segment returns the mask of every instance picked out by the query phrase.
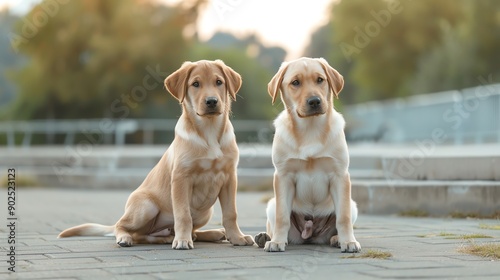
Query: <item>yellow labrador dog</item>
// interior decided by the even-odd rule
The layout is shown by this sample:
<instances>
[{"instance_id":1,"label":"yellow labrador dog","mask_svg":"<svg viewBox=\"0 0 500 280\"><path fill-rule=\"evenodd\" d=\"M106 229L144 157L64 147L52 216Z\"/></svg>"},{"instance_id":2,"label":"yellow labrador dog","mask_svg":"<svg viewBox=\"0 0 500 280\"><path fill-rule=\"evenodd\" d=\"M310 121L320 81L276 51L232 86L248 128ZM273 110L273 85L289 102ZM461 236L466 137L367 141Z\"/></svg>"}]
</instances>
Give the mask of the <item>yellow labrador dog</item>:
<instances>
[{"instance_id":1,"label":"yellow labrador dog","mask_svg":"<svg viewBox=\"0 0 500 280\"><path fill-rule=\"evenodd\" d=\"M274 181L275 198L270 200L267 207L267 233L260 233L255 238L256 243L267 252L284 251L286 244L301 244L305 243L326 244L341 248L341 252L359 252L361 248L353 233L353 224L357 217L357 205L351 198L351 184L348 169L349 159L347 146L343 129L345 124L343 117L333 109L333 96L338 97L344 83L343 77L323 59L301 58L294 61L283 63L278 72L269 83L268 90L274 103L279 92L286 109L277 117L274 123L276 130L272 150L272 157L275 168Z\"/></svg>"},{"instance_id":2,"label":"yellow labrador dog","mask_svg":"<svg viewBox=\"0 0 500 280\"><path fill-rule=\"evenodd\" d=\"M175 138L159 162L146 177L144 181L130 196L127 201L124 214L114 226L105 226L97 224L85 224L68 229L62 232L59 237L94 235L115 235L117 244L125 248L137 243L172 243L173 249L193 249L193 240L204 241L218 241L226 239L235 245L250 245L254 243L252 237L242 233L237 223L236 197L237 185L236 169L239 157L239 153L229 114L232 100L241 86L241 76L221 61L210 61L186 62L178 70L166 78L165 85L168 90L182 105L183 110L175 129ZM221 205L224 229L202 231L198 229L208 223L213 213L213 206L218 197Z\"/></svg>"}]
</instances>

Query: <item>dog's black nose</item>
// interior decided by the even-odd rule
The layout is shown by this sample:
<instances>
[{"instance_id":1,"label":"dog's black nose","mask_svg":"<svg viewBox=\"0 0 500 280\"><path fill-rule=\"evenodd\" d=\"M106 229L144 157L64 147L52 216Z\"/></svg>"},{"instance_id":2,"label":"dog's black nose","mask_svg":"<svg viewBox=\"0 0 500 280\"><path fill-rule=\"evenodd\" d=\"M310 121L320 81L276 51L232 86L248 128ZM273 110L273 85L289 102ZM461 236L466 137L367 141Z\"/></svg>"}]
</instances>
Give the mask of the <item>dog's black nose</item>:
<instances>
[{"instance_id":1,"label":"dog's black nose","mask_svg":"<svg viewBox=\"0 0 500 280\"><path fill-rule=\"evenodd\" d=\"M218 100L216 97L207 97L205 101L206 101L206 103L207 107L211 108L215 108L217 104Z\"/></svg>"},{"instance_id":2,"label":"dog's black nose","mask_svg":"<svg viewBox=\"0 0 500 280\"><path fill-rule=\"evenodd\" d=\"M315 96L313 97L309 97L311 98L307 99L307 102L311 108L315 109L319 107L321 103L321 99L319 97Z\"/></svg>"}]
</instances>

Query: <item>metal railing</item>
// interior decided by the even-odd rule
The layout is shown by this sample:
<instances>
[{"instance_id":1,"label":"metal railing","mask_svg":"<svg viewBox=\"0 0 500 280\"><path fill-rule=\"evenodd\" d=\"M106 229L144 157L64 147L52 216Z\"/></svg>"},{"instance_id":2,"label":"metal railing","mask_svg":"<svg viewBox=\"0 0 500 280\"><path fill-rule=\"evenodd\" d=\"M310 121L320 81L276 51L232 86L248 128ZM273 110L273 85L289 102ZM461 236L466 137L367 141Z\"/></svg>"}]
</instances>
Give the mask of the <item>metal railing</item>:
<instances>
[{"instance_id":1,"label":"metal railing","mask_svg":"<svg viewBox=\"0 0 500 280\"><path fill-rule=\"evenodd\" d=\"M28 147L32 145L34 135L42 135L43 140L38 139L37 144L56 144L73 145L80 141L85 141L89 144L112 144L116 145L133 144L163 144L170 142L173 138L175 126L178 120L170 119L129 119L117 120L104 118L100 119L60 120L47 120L13 121L0 122L0 142L4 136L4 143L9 147L20 145L24 147ZM249 120L233 120L232 122L235 129L235 133L240 136L243 142L265 142L269 140L273 132L271 121ZM59 135L64 139L61 142ZM156 138L158 134L163 134Z\"/></svg>"},{"instance_id":2,"label":"metal railing","mask_svg":"<svg viewBox=\"0 0 500 280\"><path fill-rule=\"evenodd\" d=\"M500 84L492 84L465 89L458 91L450 91L438 93L421 95L385 101L370 102L346 107L344 113L347 120L347 134L350 141L360 141L394 143L405 143L418 140L431 140L439 144L440 142L457 144L470 143L500 142Z\"/></svg>"}]
</instances>

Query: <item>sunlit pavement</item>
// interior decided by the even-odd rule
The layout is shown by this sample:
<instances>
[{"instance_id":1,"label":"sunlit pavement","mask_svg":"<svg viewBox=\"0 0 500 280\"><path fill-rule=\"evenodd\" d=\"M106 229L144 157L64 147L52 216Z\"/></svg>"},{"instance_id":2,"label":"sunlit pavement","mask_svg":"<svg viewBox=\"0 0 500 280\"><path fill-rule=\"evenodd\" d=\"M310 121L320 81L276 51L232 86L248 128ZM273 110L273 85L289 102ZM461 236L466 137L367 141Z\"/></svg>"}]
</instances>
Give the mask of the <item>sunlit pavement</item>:
<instances>
[{"instance_id":1,"label":"sunlit pavement","mask_svg":"<svg viewBox=\"0 0 500 280\"><path fill-rule=\"evenodd\" d=\"M42 189L28 189L18 188L16 192L15 223L14 238L8 226L8 206L3 203L0 212L2 221L0 244L2 260L0 279L215 279L402 279L434 278L441 279L497 279L500 274L500 261L463 254L457 250L471 244L500 243L500 230L484 228L490 225L500 225L498 220L453 219L447 218L405 218L394 216L361 215L355 226L355 234L364 249L357 257L374 250L392 254L388 259L350 258L353 254L340 254L340 249L316 245L288 246L285 253L267 253L256 247L238 247L225 243L195 243L195 250L175 251L168 245L138 245L128 248L119 248L112 237L89 237L57 239L57 235L62 229L86 222L113 224L122 214L130 190ZM238 193L239 224L244 233L253 235L265 229L265 200L269 193ZM220 227L221 213L217 205L212 221L206 227L213 228ZM15 239L15 263L8 263L12 251L8 242ZM460 238L470 234L480 234L493 237L468 240ZM7 189L1 189L0 201L7 201ZM7 270L15 264L14 273Z\"/></svg>"}]
</instances>

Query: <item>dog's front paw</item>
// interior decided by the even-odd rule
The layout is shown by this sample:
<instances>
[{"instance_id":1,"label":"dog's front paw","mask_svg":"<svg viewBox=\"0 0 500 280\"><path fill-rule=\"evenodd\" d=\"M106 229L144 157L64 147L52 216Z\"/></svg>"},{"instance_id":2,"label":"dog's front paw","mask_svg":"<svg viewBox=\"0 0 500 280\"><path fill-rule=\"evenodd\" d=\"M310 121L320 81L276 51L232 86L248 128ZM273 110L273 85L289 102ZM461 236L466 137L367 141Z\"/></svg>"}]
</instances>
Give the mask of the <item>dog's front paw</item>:
<instances>
[{"instance_id":1,"label":"dog's front paw","mask_svg":"<svg viewBox=\"0 0 500 280\"><path fill-rule=\"evenodd\" d=\"M174 239L174 241L172 243L172 248L178 250L184 250L193 249L194 247L193 242L192 240L182 239Z\"/></svg>"},{"instance_id":2,"label":"dog's front paw","mask_svg":"<svg viewBox=\"0 0 500 280\"><path fill-rule=\"evenodd\" d=\"M253 245L254 243L254 242L253 238L249 235L242 235L236 237L228 238L228 241L232 244L236 246L242 246Z\"/></svg>"},{"instance_id":3,"label":"dog's front paw","mask_svg":"<svg viewBox=\"0 0 500 280\"><path fill-rule=\"evenodd\" d=\"M269 252L283 252L285 251L286 243L284 242L280 242L268 241L265 243L264 250L264 251Z\"/></svg>"},{"instance_id":4,"label":"dog's front paw","mask_svg":"<svg viewBox=\"0 0 500 280\"><path fill-rule=\"evenodd\" d=\"M359 242L355 241L352 241L348 242L342 242L340 245L342 254L343 253L357 253L361 251L361 247Z\"/></svg>"},{"instance_id":5,"label":"dog's front paw","mask_svg":"<svg viewBox=\"0 0 500 280\"><path fill-rule=\"evenodd\" d=\"M266 242L271 240L270 236L266 233L264 232L260 232L262 233L257 234L254 239L255 239L255 243L257 244L259 248L264 248L266 243Z\"/></svg>"}]
</instances>

